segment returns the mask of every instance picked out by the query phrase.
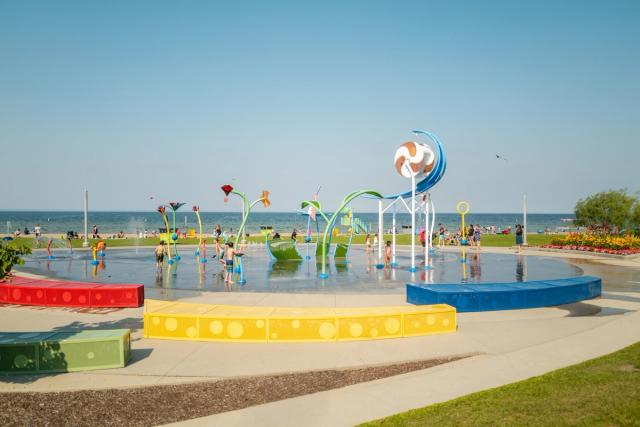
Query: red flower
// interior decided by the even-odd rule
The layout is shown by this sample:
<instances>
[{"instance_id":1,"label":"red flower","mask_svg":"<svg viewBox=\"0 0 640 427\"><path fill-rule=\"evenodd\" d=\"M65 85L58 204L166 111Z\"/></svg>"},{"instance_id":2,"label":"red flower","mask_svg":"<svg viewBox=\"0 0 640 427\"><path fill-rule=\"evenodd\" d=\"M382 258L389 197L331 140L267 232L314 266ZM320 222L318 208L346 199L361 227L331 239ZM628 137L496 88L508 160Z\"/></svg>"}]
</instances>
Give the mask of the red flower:
<instances>
[{"instance_id":1,"label":"red flower","mask_svg":"<svg viewBox=\"0 0 640 427\"><path fill-rule=\"evenodd\" d=\"M221 187L222 191L226 194L224 195L227 196L233 191L233 187L231 185L227 184Z\"/></svg>"}]
</instances>

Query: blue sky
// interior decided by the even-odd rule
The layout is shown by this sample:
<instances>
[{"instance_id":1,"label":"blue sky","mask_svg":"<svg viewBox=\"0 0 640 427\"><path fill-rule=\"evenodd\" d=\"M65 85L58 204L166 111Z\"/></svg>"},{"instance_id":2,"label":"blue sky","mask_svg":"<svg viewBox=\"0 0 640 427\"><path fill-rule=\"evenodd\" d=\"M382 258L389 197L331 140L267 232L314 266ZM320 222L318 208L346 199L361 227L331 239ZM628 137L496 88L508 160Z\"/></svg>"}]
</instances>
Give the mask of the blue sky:
<instances>
[{"instance_id":1,"label":"blue sky","mask_svg":"<svg viewBox=\"0 0 640 427\"><path fill-rule=\"evenodd\" d=\"M224 205L220 185L230 182L252 196L270 189L274 211L292 211L321 184L321 199L329 210L349 191L371 187L387 194L408 189L408 182L393 170L393 155L399 144L413 138L409 130L420 127L439 134L450 162L445 177L431 193L440 210L451 212L459 199L469 200L475 212L518 212L525 192L532 212L569 212L578 198L610 188L640 189L640 54L640 1L588 2L194 2L69 2L1 1L0 6L0 143L2 155L0 209L82 209L82 189L89 188L93 210L152 210L159 200L179 200L200 205L205 210L235 210L237 205ZM375 211L373 202L357 202L356 209ZM495 160L496 152L509 160Z\"/></svg>"}]
</instances>

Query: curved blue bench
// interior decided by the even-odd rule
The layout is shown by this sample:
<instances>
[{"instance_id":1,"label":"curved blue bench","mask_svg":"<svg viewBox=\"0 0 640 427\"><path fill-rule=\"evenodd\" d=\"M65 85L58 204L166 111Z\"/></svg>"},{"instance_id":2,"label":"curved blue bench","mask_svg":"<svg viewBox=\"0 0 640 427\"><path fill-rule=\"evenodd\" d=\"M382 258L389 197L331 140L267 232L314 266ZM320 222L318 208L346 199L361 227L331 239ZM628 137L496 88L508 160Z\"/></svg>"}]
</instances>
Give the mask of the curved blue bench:
<instances>
[{"instance_id":1,"label":"curved blue bench","mask_svg":"<svg viewBox=\"0 0 640 427\"><path fill-rule=\"evenodd\" d=\"M601 296L601 278L593 276L582 276L570 278L551 280L506 283L456 284L406 284L407 303L419 305L434 304L447 304L455 307L458 312L470 312L521 309L552 306L572 303Z\"/></svg>"}]
</instances>

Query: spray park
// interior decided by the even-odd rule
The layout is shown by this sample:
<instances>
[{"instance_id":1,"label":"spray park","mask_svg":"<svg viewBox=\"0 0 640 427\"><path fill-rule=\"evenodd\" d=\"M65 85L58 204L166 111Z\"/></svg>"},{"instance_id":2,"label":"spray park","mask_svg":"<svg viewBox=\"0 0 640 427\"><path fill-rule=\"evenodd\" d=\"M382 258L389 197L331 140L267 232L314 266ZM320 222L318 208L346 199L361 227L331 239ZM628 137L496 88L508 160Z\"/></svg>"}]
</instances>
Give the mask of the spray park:
<instances>
[{"instance_id":1,"label":"spray park","mask_svg":"<svg viewBox=\"0 0 640 427\"><path fill-rule=\"evenodd\" d=\"M614 303L601 298L604 282L612 269L542 253L515 255L505 250L476 252L466 245L465 218L471 206L463 200L455 207L461 218L462 246L444 249L434 247L435 203L429 192L446 174L446 156L440 140L431 132L413 131L422 142L407 141L397 149L394 160L395 171L410 181L410 189L386 196L372 189L351 191L333 211L321 203L319 187L310 200L302 200L299 207L307 222L303 244L284 237L275 240L268 229L263 232L264 243L250 244L244 241L244 229L253 208L269 208L269 190L253 200L229 184L221 186L225 201L240 200L243 220L235 235L226 237L239 252L229 261L233 284L223 281L220 247L207 245L197 204L191 207L199 225L197 246L181 246L175 214L185 203L173 202L157 207L166 228L160 238L168 242L165 263L159 273L150 250L93 248L89 251L71 251L63 240L49 239L45 250L33 254L20 274L0 286L0 302L11 305L18 324L31 326L0 334L0 369L5 375L67 373L54 384L46 374L33 383L35 388L66 388L77 379L72 372L113 368L128 375L110 377L103 387L147 386L151 378L172 382L189 377L207 378L348 367L447 356L468 356L488 352L506 354L585 332L592 326L613 327L598 317L609 310L631 310L638 302ZM367 198L378 207L378 230L371 230L349 206L355 198ZM396 213L400 210L411 214L410 247L397 246ZM426 401L403 391L393 407L370 412L378 417ZM587 325L567 325L565 311L593 320ZM20 305L46 307L29 323ZM354 235L369 235L372 243L364 247L351 244ZM55 307L89 310L47 317L47 310L61 310ZM257 407L253 412L273 417L282 409ZM336 244L332 241L339 226L346 230L347 240ZM391 235L388 245L385 236L385 214L391 214ZM360 413L348 419L355 421L372 418ZM370 396L362 399L365 405L376 406ZM391 381L389 391L404 387ZM184 352L188 357L178 362L175 356ZM354 397L341 391L345 403ZM497 336L509 336L509 343L500 341ZM492 382L477 380L477 388ZM523 336L520 328L536 332ZM225 357L244 361L235 365ZM303 418L292 416L291 425Z\"/></svg>"}]
</instances>

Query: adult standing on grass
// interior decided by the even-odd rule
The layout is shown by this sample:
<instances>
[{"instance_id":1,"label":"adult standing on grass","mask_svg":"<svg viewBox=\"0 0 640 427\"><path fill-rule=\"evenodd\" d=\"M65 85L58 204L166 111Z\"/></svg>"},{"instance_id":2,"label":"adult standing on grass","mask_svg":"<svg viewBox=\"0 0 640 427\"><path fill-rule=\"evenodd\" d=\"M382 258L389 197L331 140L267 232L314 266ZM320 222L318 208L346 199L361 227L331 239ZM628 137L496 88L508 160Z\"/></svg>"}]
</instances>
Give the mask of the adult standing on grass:
<instances>
[{"instance_id":1,"label":"adult standing on grass","mask_svg":"<svg viewBox=\"0 0 640 427\"><path fill-rule=\"evenodd\" d=\"M96 224L94 224L92 228L92 238L94 239L98 238L99 239L100 237L98 233L99 232L98 228Z\"/></svg>"},{"instance_id":2,"label":"adult standing on grass","mask_svg":"<svg viewBox=\"0 0 640 427\"><path fill-rule=\"evenodd\" d=\"M36 247L40 247L39 246L41 234L41 227L39 223L38 222L34 228L35 240Z\"/></svg>"},{"instance_id":3,"label":"adult standing on grass","mask_svg":"<svg viewBox=\"0 0 640 427\"><path fill-rule=\"evenodd\" d=\"M515 232L516 244L518 247L518 253L520 253L523 242L523 229L521 225L522 224L516 224L515 228Z\"/></svg>"}]
</instances>

